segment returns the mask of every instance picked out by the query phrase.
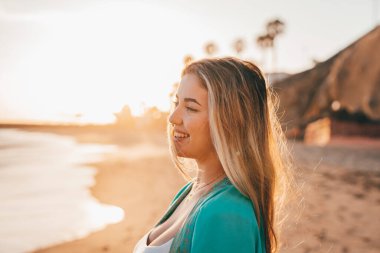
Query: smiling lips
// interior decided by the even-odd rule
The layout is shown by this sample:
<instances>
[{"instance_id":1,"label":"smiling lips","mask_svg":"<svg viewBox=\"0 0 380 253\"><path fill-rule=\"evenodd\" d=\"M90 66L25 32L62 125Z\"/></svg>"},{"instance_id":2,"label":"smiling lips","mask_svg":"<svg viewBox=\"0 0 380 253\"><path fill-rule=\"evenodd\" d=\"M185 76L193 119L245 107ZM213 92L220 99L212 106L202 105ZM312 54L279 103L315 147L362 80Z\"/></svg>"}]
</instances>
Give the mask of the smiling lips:
<instances>
[{"instance_id":1,"label":"smiling lips","mask_svg":"<svg viewBox=\"0 0 380 253\"><path fill-rule=\"evenodd\" d=\"M190 135L188 134L176 131L174 133L174 137L176 141L180 141L189 137Z\"/></svg>"}]
</instances>

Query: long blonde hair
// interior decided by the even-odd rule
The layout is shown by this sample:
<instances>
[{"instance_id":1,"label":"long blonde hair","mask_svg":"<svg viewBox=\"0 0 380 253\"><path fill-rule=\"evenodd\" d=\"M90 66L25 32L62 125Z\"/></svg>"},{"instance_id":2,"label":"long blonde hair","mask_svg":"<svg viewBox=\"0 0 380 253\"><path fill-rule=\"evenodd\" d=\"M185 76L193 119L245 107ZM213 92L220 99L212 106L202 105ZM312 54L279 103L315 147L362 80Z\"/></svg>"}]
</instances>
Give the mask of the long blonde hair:
<instances>
[{"instance_id":1,"label":"long blonde hair","mask_svg":"<svg viewBox=\"0 0 380 253\"><path fill-rule=\"evenodd\" d=\"M276 107L274 94L268 84L261 70L253 63L235 58L227 57L225 58L215 58L196 61L186 66L182 72L182 76L189 74L195 74L201 81L202 86L208 91L209 119L211 138L219 159L227 176L235 187L252 201L258 224L263 226L266 252L275 252L278 247L277 230L278 214L283 202L290 180L289 168L291 163L289 154L287 150L286 141L276 115ZM173 130L172 125L168 123L167 131L172 160L185 178L189 180L190 178L185 165L186 158L178 157L171 137Z\"/></svg>"}]
</instances>

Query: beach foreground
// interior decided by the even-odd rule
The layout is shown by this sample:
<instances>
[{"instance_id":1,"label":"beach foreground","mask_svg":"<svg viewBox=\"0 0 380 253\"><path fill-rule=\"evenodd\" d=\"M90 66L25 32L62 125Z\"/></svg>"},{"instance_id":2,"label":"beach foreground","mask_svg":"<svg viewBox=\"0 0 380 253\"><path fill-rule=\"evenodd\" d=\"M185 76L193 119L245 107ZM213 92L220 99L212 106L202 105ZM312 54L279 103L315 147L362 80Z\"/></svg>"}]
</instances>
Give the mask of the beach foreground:
<instances>
[{"instance_id":1,"label":"beach foreground","mask_svg":"<svg viewBox=\"0 0 380 253\"><path fill-rule=\"evenodd\" d=\"M281 252L379 252L380 244L378 236L380 205L380 141L357 138L352 139L340 138L333 141L326 147L307 146L298 142L291 142L296 163L296 176L302 197L291 204L282 238L283 246ZM40 253L107 252L132 252L137 241L161 218L175 194L186 182L174 167L169 156L164 133L153 134L143 133L128 144L128 142L119 143L120 148L118 152L110 154L101 162L92 165L97 169L96 184L91 190L92 194L103 203L119 206L125 211L124 221L109 226L82 239L34 251ZM84 141L79 133L61 130L60 134L73 135L80 141ZM99 142L104 143L104 137L99 141L94 133L90 139L87 134L86 142ZM114 144L119 144L113 140Z\"/></svg>"}]
</instances>

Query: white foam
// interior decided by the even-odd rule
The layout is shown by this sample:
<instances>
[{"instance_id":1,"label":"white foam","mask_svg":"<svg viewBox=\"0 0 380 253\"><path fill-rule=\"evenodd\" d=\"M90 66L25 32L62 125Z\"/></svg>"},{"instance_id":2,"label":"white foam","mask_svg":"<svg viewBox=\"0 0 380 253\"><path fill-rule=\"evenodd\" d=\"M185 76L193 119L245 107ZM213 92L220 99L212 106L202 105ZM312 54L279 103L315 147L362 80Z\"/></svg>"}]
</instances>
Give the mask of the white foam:
<instances>
[{"instance_id":1,"label":"white foam","mask_svg":"<svg viewBox=\"0 0 380 253\"><path fill-rule=\"evenodd\" d=\"M0 129L0 252L27 252L35 249L85 236L91 232L104 228L107 224L116 223L122 220L124 216L123 210L115 206L101 204L91 196L88 188L94 184L95 169L82 165L85 163L100 161L105 153L113 152L117 147L109 145L78 145L73 138L59 136L52 134L26 132L12 129Z\"/></svg>"}]
</instances>

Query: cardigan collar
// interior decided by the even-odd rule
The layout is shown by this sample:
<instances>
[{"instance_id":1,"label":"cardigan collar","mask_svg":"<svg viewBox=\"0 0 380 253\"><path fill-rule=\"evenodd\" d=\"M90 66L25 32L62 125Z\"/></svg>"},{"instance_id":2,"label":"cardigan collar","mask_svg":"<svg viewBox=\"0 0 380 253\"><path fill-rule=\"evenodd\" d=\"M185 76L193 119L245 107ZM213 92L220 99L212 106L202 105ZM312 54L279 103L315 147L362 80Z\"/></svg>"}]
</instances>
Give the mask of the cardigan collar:
<instances>
[{"instance_id":1,"label":"cardigan collar","mask_svg":"<svg viewBox=\"0 0 380 253\"><path fill-rule=\"evenodd\" d=\"M178 206L189 193L191 190L194 183L192 180L185 185L185 188L181 195L170 205L168 209L163 216L157 223L154 227L158 226L159 225L168 219ZM193 209L201 202L206 198L225 186L231 184L231 183L228 177L226 176L221 180L216 183L212 186L210 191L201 197L200 198L195 205Z\"/></svg>"}]
</instances>

